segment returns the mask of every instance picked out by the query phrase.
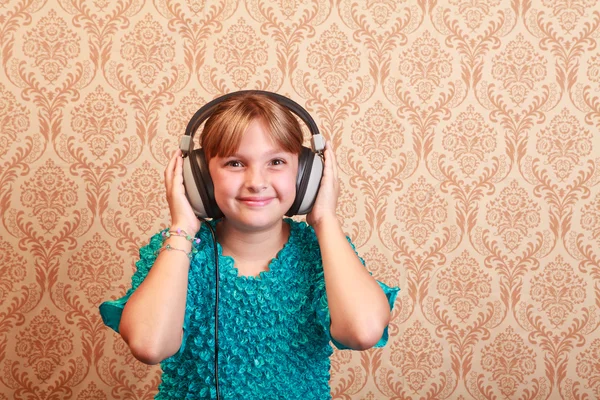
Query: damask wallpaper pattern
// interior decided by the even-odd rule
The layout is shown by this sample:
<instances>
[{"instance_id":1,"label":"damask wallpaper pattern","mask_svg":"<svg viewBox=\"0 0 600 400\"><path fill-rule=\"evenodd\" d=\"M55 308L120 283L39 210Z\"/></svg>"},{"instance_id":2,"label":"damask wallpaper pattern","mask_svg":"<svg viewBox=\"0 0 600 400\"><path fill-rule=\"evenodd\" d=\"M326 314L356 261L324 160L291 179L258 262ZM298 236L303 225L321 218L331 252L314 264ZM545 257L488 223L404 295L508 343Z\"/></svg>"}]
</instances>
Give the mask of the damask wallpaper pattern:
<instances>
[{"instance_id":1,"label":"damask wallpaper pattern","mask_svg":"<svg viewBox=\"0 0 600 400\"><path fill-rule=\"evenodd\" d=\"M341 172L340 219L375 277L402 288L393 316L388 347L362 352L337 351L332 358L331 392L334 399L600 399L600 133L600 3L596 0L276 0L0 0L0 399L152 399L160 379L160 370L137 362L119 337L102 325L97 309L103 299L120 297L129 285L139 246L169 221L161 174L191 115L204 103L221 94L240 89L262 89L286 94L308 108L335 148Z\"/></svg>"}]
</instances>

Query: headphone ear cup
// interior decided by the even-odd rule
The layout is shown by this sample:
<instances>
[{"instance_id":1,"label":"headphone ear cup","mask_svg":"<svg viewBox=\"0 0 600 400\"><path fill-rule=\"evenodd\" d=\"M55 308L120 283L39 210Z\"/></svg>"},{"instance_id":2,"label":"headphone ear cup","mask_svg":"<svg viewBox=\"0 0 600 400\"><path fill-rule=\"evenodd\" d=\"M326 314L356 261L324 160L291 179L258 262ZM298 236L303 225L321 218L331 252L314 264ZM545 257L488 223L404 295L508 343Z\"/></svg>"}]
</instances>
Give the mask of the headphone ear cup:
<instances>
[{"instance_id":1,"label":"headphone ear cup","mask_svg":"<svg viewBox=\"0 0 600 400\"><path fill-rule=\"evenodd\" d=\"M298 173L296 185L296 196L293 204L286 214L286 216L301 215L307 214L311 211L317 196L324 168L323 161L320 156L307 147L303 147L299 156L298 169Z\"/></svg>"},{"instance_id":2,"label":"headphone ear cup","mask_svg":"<svg viewBox=\"0 0 600 400\"><path fill-rule=\"evenodd\" d=\"M183 166L182 170L183 174L183 182L186 196L195 214L200 217L206 217L206 213L204 205L195 180L191 164L195 161L191 161L196 158L193 152L191 155L183 159Z\"/></svg>"},{"instance_id":3,"label":"headphone ear cup","mask_svg":"<svg viewBox=\"0 0 600 400\"><path fill-rule=\"evenodd\" d=\"M209 171L204 152L202 149L196 149L188 157L184 159L183 171L184 185L187 197L194 212L198 217L205 218L218 218L223 216L214 198L214 186Z\"/></svg>"}]
</instances>

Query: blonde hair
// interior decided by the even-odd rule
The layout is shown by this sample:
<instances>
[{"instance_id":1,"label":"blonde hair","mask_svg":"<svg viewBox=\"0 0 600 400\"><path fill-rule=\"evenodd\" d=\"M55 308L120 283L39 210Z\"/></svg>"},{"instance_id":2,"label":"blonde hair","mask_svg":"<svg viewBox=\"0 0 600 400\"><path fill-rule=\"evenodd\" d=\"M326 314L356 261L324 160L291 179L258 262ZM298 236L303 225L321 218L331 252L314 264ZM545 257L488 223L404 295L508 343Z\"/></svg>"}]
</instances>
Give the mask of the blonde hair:
<instances>
[{"instance_id":1,"label":"blonde hair","mask_svg":"<svg viewBox=\"0 0 600 400\"><path fill-rule=\"evenodd\" d=\"M204 151L207 162L215 156L222 157L231 156L237 152L242 136L253 120L261 120L264 124L271 139L285 151L296 154L300 154L302 148L303 136L300 125L294 115L284 106L276 102L265 95L253 93L243 93L233 96L218 104L213 111L211 116L206 122L201 135L200 144Z\"/></svg>"}]
</instances>

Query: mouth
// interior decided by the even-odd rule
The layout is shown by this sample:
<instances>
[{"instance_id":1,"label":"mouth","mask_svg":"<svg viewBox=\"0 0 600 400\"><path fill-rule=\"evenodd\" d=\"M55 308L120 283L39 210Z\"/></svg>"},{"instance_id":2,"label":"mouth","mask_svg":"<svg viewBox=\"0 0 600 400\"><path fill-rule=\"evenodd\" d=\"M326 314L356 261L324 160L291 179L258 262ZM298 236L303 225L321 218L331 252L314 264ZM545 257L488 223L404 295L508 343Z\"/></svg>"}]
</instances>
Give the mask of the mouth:
<instances>
[{"instance_id":1,"label":"mouth","mask_svg":"<svg viewBox=\"0 0 600 400\"><path fill-rule=\"evenodd\" d=\"M238 198L238 201L247 206L252 207L260 207L268 205L274 198L272 197L241 197L243 198Z\"/></svg>"}]
</instances>

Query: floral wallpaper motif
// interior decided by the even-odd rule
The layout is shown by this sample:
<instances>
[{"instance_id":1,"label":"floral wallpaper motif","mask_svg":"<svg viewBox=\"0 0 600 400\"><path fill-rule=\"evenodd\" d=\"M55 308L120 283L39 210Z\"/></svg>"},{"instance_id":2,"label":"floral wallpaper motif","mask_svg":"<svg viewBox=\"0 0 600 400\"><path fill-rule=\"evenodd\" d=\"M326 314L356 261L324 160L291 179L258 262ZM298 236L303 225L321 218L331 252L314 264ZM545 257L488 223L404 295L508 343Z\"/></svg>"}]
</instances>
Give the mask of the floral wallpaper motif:
<instances>
[{"instance_id":1,"label":"floral wallpaper motif","mask_svg":"<svg viewBox=\"0 0 600 400\"><path fill-rule=\"evenodd\" d=\"M441 50L440 45L436 39L432 37L429 31L425 31L422 36L415 40L412 46L407 51L402 54L402 62L400 66L400 73L409 78L410 85L415 87L421 100L425 101L430 99L433 93L434 89L439 87L443 78L448 78L452 72L452 58L448 52Z\"/></svg>"},{"instance_id":2,"label":"floral wallpaper motif","mask_svg":"<svg viewBox=\"0 0 600 400\"><path fill-rule=\"evenodd\" d=\"M471 316L474 310L483 304L480 300L486 299L491 293L491 283L492 279L489 274L485 273L477 263L476 259L470 257L469 253L465 250L460 256L451 261L449 268L443 269L439 276L437 287L438 293L448 301L457 317L464 323Z\"/></svg>"},{"instance_id":3,"label":"floral wallpaper motif","mask_svg":"<svg viewBox=\"0 0 600 400\"><path fill-rule=\"evenodd\" d=\"M49 10L47 16L40 19L33 29L28 31L24 36L22 49L24 54L32 59L33 62L31 66L39 70L44 78L51 84L60 76L63 68L67 66L69 61L79 56L80 52L79 37L75 32L68 28L67 24L64 19L58 16L55 10Z\"/></svg>"},{"instance_id":4,"label":"floral wallpaper motif","mask_svg":"<svg viewBox=\"0 0 600 400\"><path fill-rule=\"evenodd\" d=\"M14 142L20 134L24 133L29 127L29 120L26 107L18 103L14 95L4 87L5 86L0 82L0 114L2 117L0 124L3 133L0 137L0 156L4 156L8 150L9 144L10 142Z\"/></svg>"},{"instance_id":5,"label":"floral wallpaper motif","mask_svg":"<svg viewBox=\"0 0 600 400\"><path fill-rule=\"evenodd\" d=\"M558 255L555 262L551 262L546 265L543 273L537 275L533 278L531 286L531 298L537 303L541 305L541 309L545 311L551 323L557 328L564 323L567 317L574 312L574 304L580 304L584 302L586 295L586 287L587 285L583 279L575 273L570 265L564 262L562 256Z\"/></svg>"},{"instance_id":6,"label":"floral wallpaper motif","mask_svg":"<svg viewBox=\"0 0 600 400\"><path fill-rule=\"evenodd\" d=\"M24 366L31 367L35 374L35 377L42 383L46 383L62 359L72 354L73 350L73 340L74 334L61 325L63 325L57 317L51 314L49 309L45 307L41 310L40 314L33 318L29 326L19 332L16 337L16 343L15 352L24 361Z\"/></svg>"},{"instance_id":7,"label":"floral wallpaper motif","mask_svg":"<svg viewBox=\"0 0 600 400\"><path fill-rule=\"evenodd\" d=\"M115 254L107 241L103 240L100 234L96 233L91 240L84 243L80 251L76 253L69 259L68 268L68 275L71 280L75 282L79 282L79 290L84 293L86 297L91 304L99 305L104 299L105 293L113 287L115 282L119 281L123 276L123 266L124 262L123 258Z\"/></svg>"},{"instance_id":8,"label":"floral wallpaper motif","mask_svg":"<svg viewBox=\"0 0 600 400\"><path fill-rule=\"evenodd\" d=\"M588 130L583 128L578 122L577 118L569 114L567 107L552 119L548 128L540 131L537 135L538 138L536 148L538 152L546 157L549 164L551 164L554 172L561 181L563 181L568 178L573 169L574 165L580 164L580 159L586 156L590 155L592 147L592 133Z\"/></svg>"},{"instance_id":9,"label":"floral wallpaper motif","mask_svg":"<svg viewBox=\"0 0 600 400\"><path fill-rule=\"evenodd\" d=\"M67 218L67 214L68 208L74 206L77 201L77 195L74 190L75 186L74 180L67 178L63 169L56 165L52 159L48 159L43 166L40 167L31 178L25 181L21 187L21 204L31 210L31 215L35 216L37 220L37 225L43 230L50 232L56 225L58 219L62 217Z\"/></svg>"},{"instance_id":10,"label":"floral wallpaper motif","mask_svg":"<svg viewBox=\"0 0 600 400\"><path fill-rule=\"evenodd\" d=\"M532 374L535 370L535 352L525 344L521 336L515 333L510 325L506 330L498 335L491 344L485 346L482 352L481 368L486 371L492 373L491 379L496 382L502 394L508 398L514 395L521 384L525 383L525 377Z\"/></svg>"},{"instance_id":11,"label":"floral wallpaper motif","mask_svg":"<svg viewBox=\"0 0 600 400\"><path fill-rule=\"evenodd\" d=\"M500 193L498 197L491 201L488 206L487 221L490 225L498 228L498 234L502 236L504 245L511 251L515 250L521 243L523 236L527 235L530 229L537 227L541 223L540 206L531 199L526 190L522 188L516 180L513 180L508 187L505 187Z\"/></svg>"},{"instance_id":12,"label":"floral wallpaper motif","mask_svg":"<svg viewBox=\"0 0 600 400\"><path fill-rule=\"evenodd\" d=\"M147 87L154 84L159 72L165 70L167 65L174 59L175 55L174 53L175 41L162 32L162 28L158 22L153 20L152 14L147 14L142 21L138 22L132 32L128 34L123 38L120 53L123 58L129 62L129 66L136 71L138 79Z\"/></svg>"},{"instance_id":13,"label":"floral wallpaper motif","mask_svg":"<svg viewBox=\"0 0 600 400\"><path fill-rule=\"evenodd\" d=\"M492 74L495 79L502 81L502 86L509 92L509 98L513 101L516 106L521 106L523 102L536 83L541 81L546 76L545 59L535 51L533 45L524 39L523 34L519 34L515 40L509 42L505 50L493 58L493 65Z\"/></svg>"},{"instance_id":14,"label":"floral wallpaper motif","mask_svg":"<svg viewBox=\"0 0 600 400\"><path fill-rule=\"evenodd\" d=\"M469 105L465 111L459 114L456 121L443 129L444 137L442 144L445 149L453 153L453 158L459 161L461 171L467 176L471 176L477 169L483 160L496 149L496 135L492 127L486 124L482 115L476 112L473 106Z\"/></svg>"},{"instance_id":15,"label":"floral wallpaper motif","mask_svg":"<svg viewBox=\"0 0 600 400\"><path fill-rule=\"evenodd\" d=\"M340 180L339 219L374 277L402 288L391 317L388 346L363 352L334 351L331 369L331 395L335 400L426 399L583 399L600 397L600 166L600 3L596 0L447 0L276 0L120 0L0 0L0 400L17 399L153 399L160 380L160 368L139 363L119 337L102 324L97 307L102 300L122 295L129 286L139 245L169 223L161 173L194 111L218 95L241 89L271 90L289 96L307 108L337 152Z\"/></svg>"},{"instance_id":16,"label":"floral wallpaper motif","mask_svg":"<svg viewBox=\"0 0 600 400\"><path fill-rule=\"evenodd\" d=\"M71 127L75 133L79 135L83 141L88 142L89 150L98 159L105 155L108 147L111 143L115 143L115 136L124 133L126 128L126 118L127 114L124 109L116 104L109 94L105 92L102 86L98 86L95 91L89 94L85 99L83 103L73 109L71 113Z\"/></svg>"},{"instance_id":17,"label":"floral wallpaper motif","mask_svg":"<svg viewBox=\"0 0 600 400\"><path fill-rule=\"evenodd\" d=\"M398 221L405 222L405 230L410 236L417 246L421 246L431 235L435 231L437 226L445 221L447 217L447 202L440 196L435 193L435 189L433 185L427 183L424 176L419 176L416 183L411 184L408 189L406 195L399 197L396 202L397 207L397 211L395 215Z\"/></svg>"},{"instance_id":18,"label":"floral wallpaper motif","mask_svg":"<svg viewBox=\"0 0 600 400\"><path fill-rule=\"evenodd\" d=\"M425 385L429 379L434 377L434 371L442 366L443 362L442 351L442 347L440 343L433 341L430 333L426 328L422 327L419 321L416 321L413 326L407 328L403 337L392 346L392 354L390 360L392 365L400 369L400 372L406 381L409 389L414 392L419 392Z\"/></svg>"},{"instance_id":19,"label":"floral wallpaper motif","mask_svg":"<svg viewBox=\"0 0 600 400\"><path fill-rule=\"evenodd\" d=\"M360 53L358 49L350 43L344 32L340 31L337 25L333 24L330 29L324 32L320 38L308 52L307 65L313 69L318 70L317 76L330 95L336 95L344 83L349 81L351 74L357 72L360 67Z\"/></svg>"},{"instance_id":20,"label":"floral wallpaper motif","mask_svg":"<svg viewBox=\"0 0 600 400\"><path fill-rule=\"evenodd\" d=\"M217 40L215 50L215 61L219 64L225 66L225 71L229 76L232 81L239 90L246 87L249 81L257 73L257 67L261 67L267 63L268 57L268 47L265 40L259 38L251 27L247 25L243 18L240 18L237 23L230 28L225 36Z\"/></svg>"}]
</instances>

